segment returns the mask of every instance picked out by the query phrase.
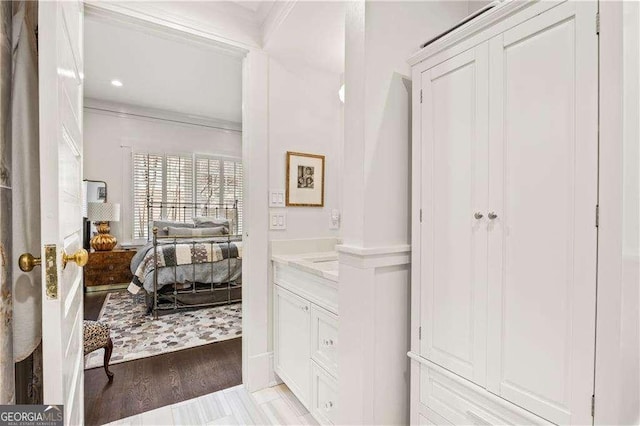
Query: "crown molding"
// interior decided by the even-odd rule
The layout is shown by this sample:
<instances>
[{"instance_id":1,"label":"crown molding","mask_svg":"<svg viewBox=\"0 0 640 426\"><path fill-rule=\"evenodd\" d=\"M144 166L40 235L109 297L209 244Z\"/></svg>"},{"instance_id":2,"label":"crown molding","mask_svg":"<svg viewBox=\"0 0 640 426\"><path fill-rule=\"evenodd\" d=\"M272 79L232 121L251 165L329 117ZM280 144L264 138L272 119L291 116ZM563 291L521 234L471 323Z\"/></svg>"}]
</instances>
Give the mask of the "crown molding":
<instances>
[{"instance_id":1,"label":"crown molding","mask_svg":"<svg viewBox=\"0 0 640 426\"><path fill-rule=\"evenodd\" d=\"M262 47L265 48L272 36L286 19L297 2L297 0L286 0L275 2L272 6L262 24Z\"/></svg>"},{"instance_id":2,"label":"crown molding","mask_svg":"<svg viewBox=\"0 0 640 426\"><path fill-rule=\"evenodd\" d=\"M204 26L200 23L190 21L189 19L154 8L150 5L143 3L148 10L143 11L134 9L123 2L116 2L92 0L86 0L84 4L85 15L91 19L96 19L128 26L133 26L148 33L170 37L175 40L181 40L211 48L219 52L243 58L249 50L261 47L257 43L247 40L240 40L229 35L222 30L213 26Z\"/></svg>"},{"instance_id":3,"label":"crown molding","mask_svg":"<svg viewBox=\"0 0 640 426\"><path fill-rule=\"evenodd\" d=\"M157 120L174 123L174 124L206 127L222 131L238 133L242 131L242 124L235 122L207 117L170 111L159 109L115 102L91 98L85 98L84 103L84 108L90 112L128 118L143 120Z\"/></svg>"}]
</instances>

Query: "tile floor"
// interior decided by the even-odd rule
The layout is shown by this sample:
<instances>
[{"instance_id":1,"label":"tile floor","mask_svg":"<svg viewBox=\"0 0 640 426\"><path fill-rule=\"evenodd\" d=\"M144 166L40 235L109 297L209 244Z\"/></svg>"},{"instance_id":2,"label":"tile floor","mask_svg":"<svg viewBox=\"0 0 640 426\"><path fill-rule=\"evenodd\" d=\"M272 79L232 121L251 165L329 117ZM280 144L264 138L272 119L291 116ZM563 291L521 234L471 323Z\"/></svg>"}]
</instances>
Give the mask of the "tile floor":
<instances>
[{"instance_id":1,"label":"tile floor","mask_svg":"<svg viewBox=\"0 0 640 426\"><path fill-rule=\"evenodd\" d=\"M161 408L116 421L108 424L112 426L181 425L308 425L318 425L306 409L285 385L281 384L258 392L250 393L241 385Z\"/></svg>"}]
</instances>

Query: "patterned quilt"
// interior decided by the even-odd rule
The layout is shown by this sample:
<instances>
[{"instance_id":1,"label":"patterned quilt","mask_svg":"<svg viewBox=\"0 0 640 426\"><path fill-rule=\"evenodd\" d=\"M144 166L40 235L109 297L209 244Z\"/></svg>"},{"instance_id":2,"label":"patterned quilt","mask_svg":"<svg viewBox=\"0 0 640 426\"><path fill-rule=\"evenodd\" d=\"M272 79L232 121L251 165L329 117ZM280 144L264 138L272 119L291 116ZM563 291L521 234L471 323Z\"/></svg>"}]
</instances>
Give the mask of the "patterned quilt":
<instances>
[{"instance_id":1,"label":"patterned quilt","mask_svg":"<svg viewBox=\"0 0 640 426\"><path fill-rule=\"evenodd\" d=\"M144 287L145 280L153 277L152 273L156 268L177 267L188 265L213 263L228 259L242 259L242 241L228 243L226 242L209 243L211 242L197 243L164 244L158 246L158 260L156 265L153 247L148 249L136 267L133 279L133 283L139 287Z\"/></svg>"}]
</instances>

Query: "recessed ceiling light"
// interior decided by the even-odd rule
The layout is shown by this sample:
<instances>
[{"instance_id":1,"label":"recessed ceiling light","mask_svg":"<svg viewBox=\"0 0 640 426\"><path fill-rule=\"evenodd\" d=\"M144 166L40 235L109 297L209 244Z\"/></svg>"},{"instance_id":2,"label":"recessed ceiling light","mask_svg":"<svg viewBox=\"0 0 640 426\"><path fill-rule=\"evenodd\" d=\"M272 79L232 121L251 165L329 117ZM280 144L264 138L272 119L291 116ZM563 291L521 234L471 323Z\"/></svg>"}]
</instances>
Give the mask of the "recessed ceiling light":
<instances>
[{"instance_id":1,"label":"recessed ceiling light","mask_svg":"<svg viewBox=\"0 0 640 426\"><path fill-rule=\"evenodd\" d=\"M115 79L111 81L111 84L116 87L122 87L123 85L123 83L119 80L115 80Z\"/></svg>"}]
</instances>

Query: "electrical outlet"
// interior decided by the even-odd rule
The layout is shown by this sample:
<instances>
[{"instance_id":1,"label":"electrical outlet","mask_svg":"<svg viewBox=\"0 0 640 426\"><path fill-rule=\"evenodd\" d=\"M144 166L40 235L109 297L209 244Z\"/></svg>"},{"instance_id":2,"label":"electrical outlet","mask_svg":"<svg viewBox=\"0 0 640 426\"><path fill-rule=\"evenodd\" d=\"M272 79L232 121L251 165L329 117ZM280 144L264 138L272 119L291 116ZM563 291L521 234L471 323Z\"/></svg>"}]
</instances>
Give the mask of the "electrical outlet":
<instances>
[{"instance_id":1,"label":"electrical outlet","mask_svg":"<svg viewBox=\"0 0 640 426\"><path fill-rule=\"evenodd\" d=\"M286 211L282 210L270 210L269 226L270 230L286 230Z\"/></svg>"},{"instance_id":2,"label":"electrical outlet","mask_svg":"<svg viewBox=\"0 0 640 426\"><path fill-rule=\"evenodd\" d=\"M285 194L283 190L270 190L269 195L269 206L272 207L285 207Z\"/></svg>"}]
</instances>

